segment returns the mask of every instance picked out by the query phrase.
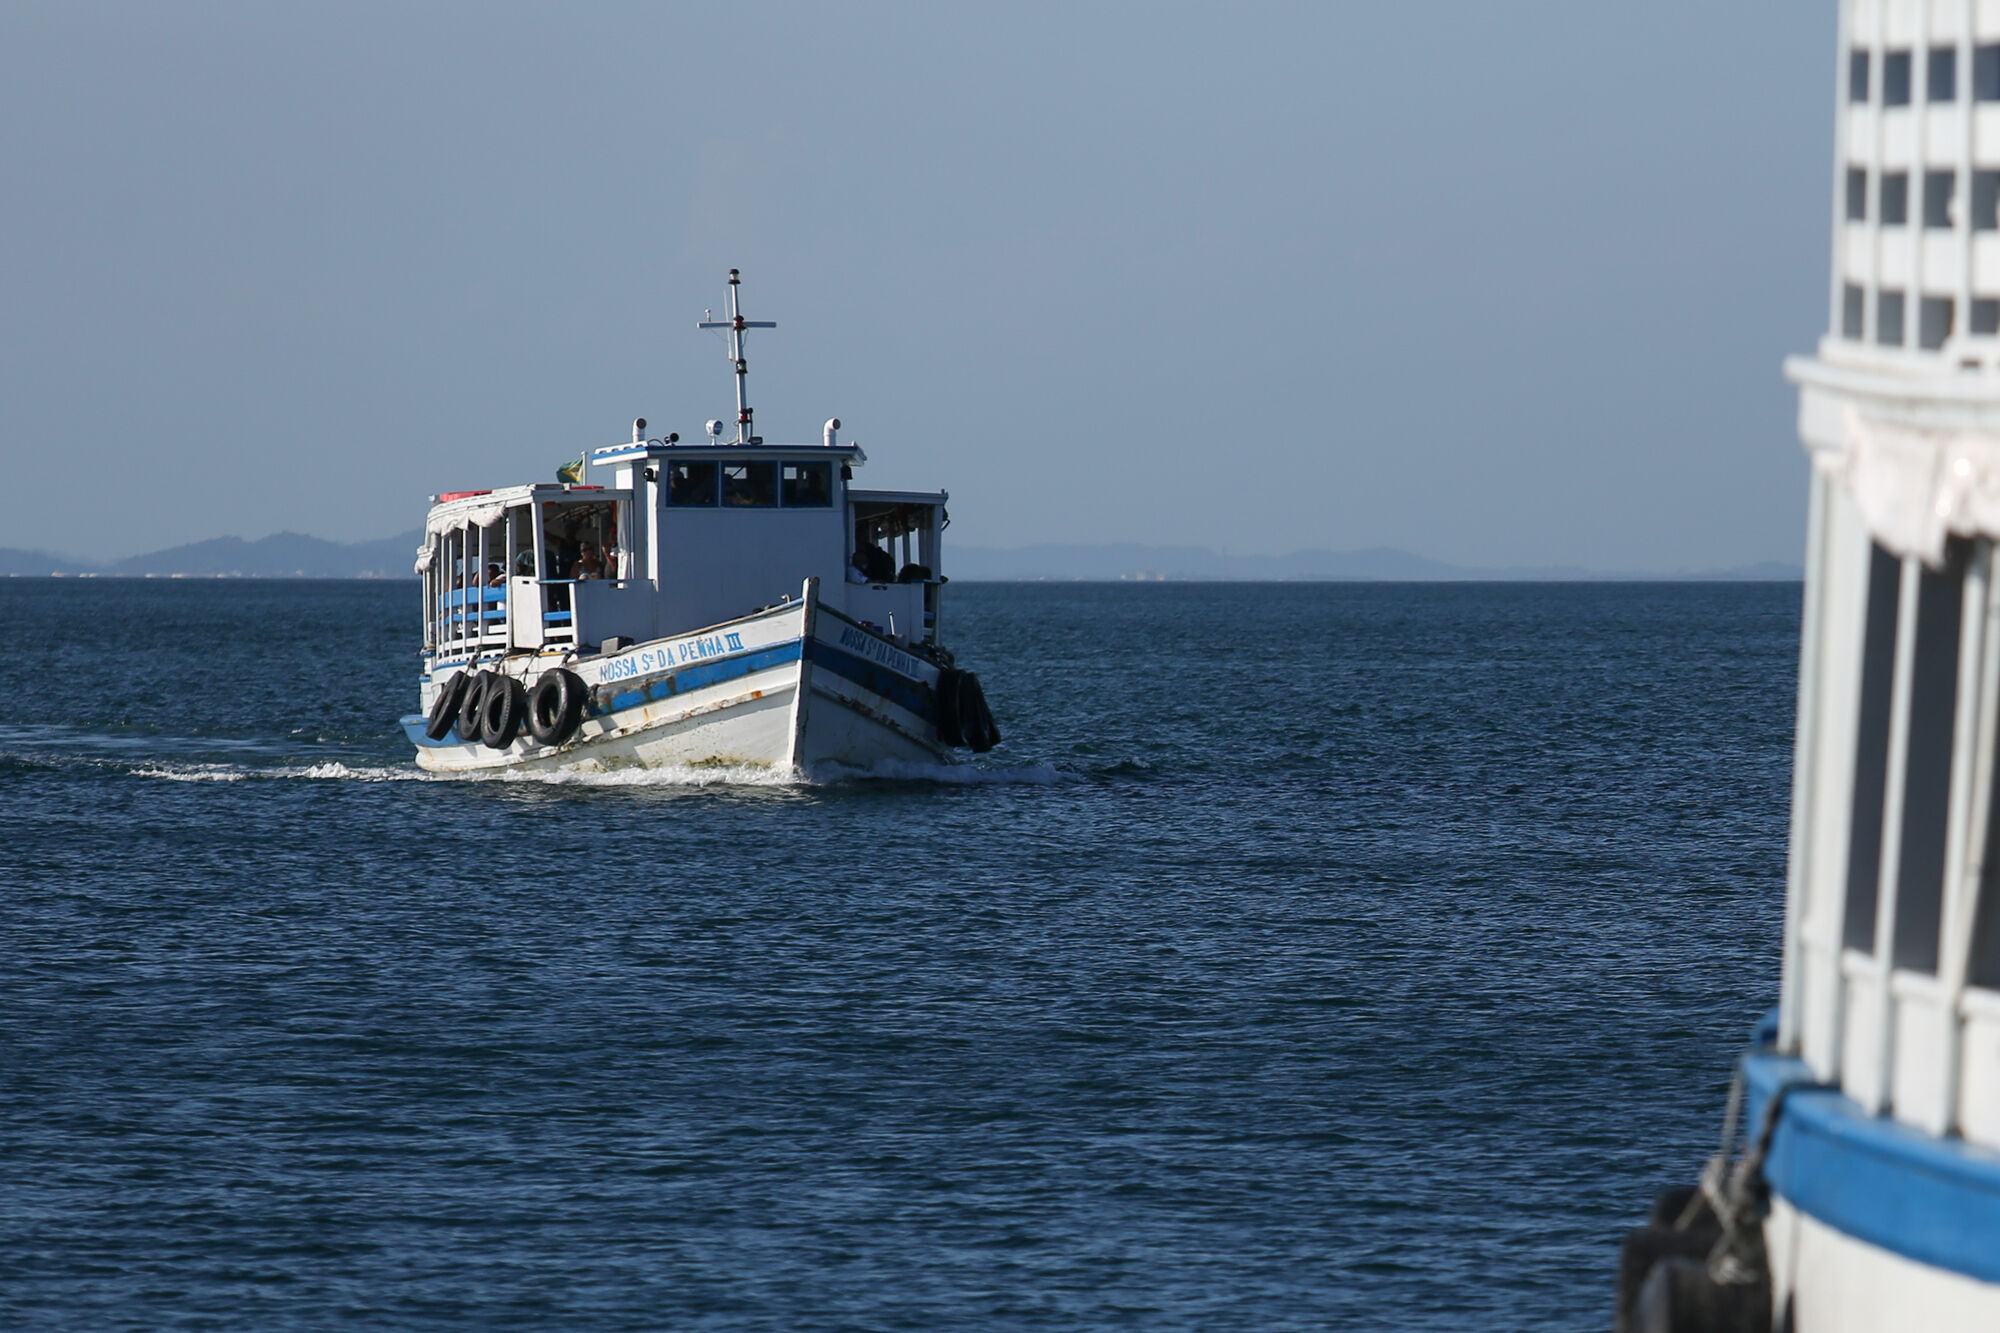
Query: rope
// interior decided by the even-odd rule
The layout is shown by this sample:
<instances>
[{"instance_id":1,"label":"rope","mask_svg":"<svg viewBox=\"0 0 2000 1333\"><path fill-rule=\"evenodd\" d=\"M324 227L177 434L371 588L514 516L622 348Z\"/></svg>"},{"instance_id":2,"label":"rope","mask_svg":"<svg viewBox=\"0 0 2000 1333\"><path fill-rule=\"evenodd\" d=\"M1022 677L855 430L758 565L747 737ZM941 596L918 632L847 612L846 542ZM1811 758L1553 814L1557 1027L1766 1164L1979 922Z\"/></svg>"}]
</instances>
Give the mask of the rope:
<instances>
[{"instance_id":1,"label":"rope","mask_svg":"<svg viewBox=\"0 0 2000 1333\"><path fill-rule=\"evenodd\" d=\"M1697 1191L1673 1223L1673 1230L1684 1231L1696 1224L1704 1207L1712 1211L1722 1231L1708 1258L1708 1275L1719 1285L1740 1286L1757 1282L1764 1268L1761 1224L1768 1211L1768 1184L1762 1172L1780 1122L1783 1105L1793 1091L1822 1086L1805 1077L1780 1084L1765 1107L1757 1137L1731 1166L1745 1090L1746 1066L1739 1062L1731 1085L1719 1149L1703 1167Z\"/></svg>"}]
</instances>

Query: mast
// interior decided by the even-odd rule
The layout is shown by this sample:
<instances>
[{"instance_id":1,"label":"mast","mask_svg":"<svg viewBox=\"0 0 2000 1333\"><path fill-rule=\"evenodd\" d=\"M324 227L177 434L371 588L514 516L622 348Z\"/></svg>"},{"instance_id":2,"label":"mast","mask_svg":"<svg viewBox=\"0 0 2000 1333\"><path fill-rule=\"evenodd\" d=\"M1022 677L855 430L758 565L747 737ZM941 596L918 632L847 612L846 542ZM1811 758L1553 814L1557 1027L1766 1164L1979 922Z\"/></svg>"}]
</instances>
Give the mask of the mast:
<instances>
[{"instance_id":1,"label":"mast","mask_svg":"<svg viewBox=\"0 0 2000 1333\"><path fill-rule=\"evenodd\" d=\"M738 301L739 271L732 268L729 272L729 318L724 321L703 320L697 324L700 329L727 329L729 336L729 358L734 367L737 411L737 434L730 444L747 444L760 443L761 439L752 433L753 410L747 403L747 365L743 344L745 330L756 328L776 328L775 321L746 321L741 315Z\"/></svg>"}]
</instances>

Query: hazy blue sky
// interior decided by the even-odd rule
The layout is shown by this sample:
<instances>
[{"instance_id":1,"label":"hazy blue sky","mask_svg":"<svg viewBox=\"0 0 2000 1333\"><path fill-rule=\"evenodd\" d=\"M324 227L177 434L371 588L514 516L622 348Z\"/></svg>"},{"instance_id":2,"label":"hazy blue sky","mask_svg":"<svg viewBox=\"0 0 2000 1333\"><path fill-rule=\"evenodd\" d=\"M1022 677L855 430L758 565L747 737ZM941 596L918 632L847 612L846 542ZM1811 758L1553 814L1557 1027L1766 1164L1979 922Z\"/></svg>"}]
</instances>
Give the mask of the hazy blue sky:
<instances>
[{"instance_id":1,"label":"hazy blue sky","mask_svg":"<svg viewBox=\"0 0 2000 1333\"><path fill-rule=\"evenodd\" d=\"M1676 569L1800 557L1805 473L1780 357L1809 348L1826 321L1835 17L1831 3L1398 0L1394 3L1032 5L14 5L0 9L0 465L0 544L112 557L220 534L379 538L420 525L427 493L548 478L566 456L627 438L633 415L689 437L731 406L721 344L692 326L740 266L748 314L781 322L751 346L752 400L767 438L810 440L833 414L871 454L867 483L949 488L955 541L981 545L1127 540L1261 553L1388 544L1459 562Z\"/></svg>"}]
</instances>

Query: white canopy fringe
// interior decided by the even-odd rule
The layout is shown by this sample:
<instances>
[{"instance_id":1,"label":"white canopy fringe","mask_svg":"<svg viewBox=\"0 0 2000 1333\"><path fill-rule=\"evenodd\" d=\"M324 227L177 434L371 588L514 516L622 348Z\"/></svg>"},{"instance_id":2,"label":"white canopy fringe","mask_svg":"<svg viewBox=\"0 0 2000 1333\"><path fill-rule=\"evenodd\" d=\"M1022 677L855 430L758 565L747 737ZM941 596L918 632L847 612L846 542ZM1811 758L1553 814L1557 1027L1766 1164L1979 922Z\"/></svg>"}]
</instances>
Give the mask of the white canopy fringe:
<instances>
[{"instance_id":1,"label":"white canopy fringe","mask_svg":"<svg viewBox=\"0 0 2000 1333\"><path fill-rule=\"evenodd\" d=\"M1838 455L1816 454L1817 464L1845 482L1874 540L1896 556L1914 556L1933 568L1942 568L1947 541L1951 536L2000 538L2000 436L1972 431L1921 428L1867 419L1851 405L1844 412L1846 451Z\"/></svg>"}]
</instances>

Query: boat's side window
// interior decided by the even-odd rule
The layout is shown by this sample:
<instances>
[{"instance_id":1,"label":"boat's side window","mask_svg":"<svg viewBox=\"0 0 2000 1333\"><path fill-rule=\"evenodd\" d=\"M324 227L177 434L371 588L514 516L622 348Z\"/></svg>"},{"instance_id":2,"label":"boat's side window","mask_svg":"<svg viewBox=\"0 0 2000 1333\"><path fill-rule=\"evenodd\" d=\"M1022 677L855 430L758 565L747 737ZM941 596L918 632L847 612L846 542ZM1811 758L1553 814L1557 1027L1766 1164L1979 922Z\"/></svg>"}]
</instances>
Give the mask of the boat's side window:
<instances>
[{"instance_id":1,"label":"boat's side window","mask_svg":"<svg viewBox=\"0 0 2000 1333\"><path fill-rule=\"evenodd\" d=\"M791 508L823 508L831 505L831 465L827 463L787 463L782 466L782 497L784 506Z\"/></svg>"},{"instance_id":2,"label":"boat's side window","mask_svg":"<svg viewBox=\"0 0 2000 1333\"><path fill-rule=\"evenodd\" d=\"M1882 82L1883 106L1888 107L1908 106L1911 102L1912 86L1912 56L1909 50L1884 52Z\"/></svg>"},{"instance_id":3,"label":"boat's side window","mask_svg":"<svg viewBox=\"0 0 2000 1333\"><path fill-rule=\"evenodd\" d=\"M508 574L515 576L532 576L536 574L536 549L533 530L532 511L525 505L508 510L509 542Z\"/></svg>"},{"instance_id":4,"label":"boat's side window","mask_svg":"<svg viewBox=\"0 0 2000 1333\"><path fill-rule=\"evenodd\" d=\"M669 468L668 503L673 506L716 506L718 466L711 462L673 462Z\"/></svg>"},{"instance_id":5,"label":"boat's side window","mask_svg":"<svg viewBox=\"0 0 2000 1333\"><path fill-rule=\"evenodd\" d=\"M771 507L777 504L777 463L744 462L723 464L722 494L724 506L751 507Z\"/></svg>"},{"instance_id":6,"label":"boat's side window","mask_svg":"<svg viewBox=\"0 0 2000 1333\"><path fill-rule=\"evenodd\" d=\"M1911 664L1901 834L1899 851L1892 965L1934 975L1937 969L1946 854L1948 802L1954 740L1966 543L1952 542L1944 570L1924 569L1919 578L1914 652Z\"/></svg>"},{"instance_id":7,"label":"boat's side window","mask_svg":"<svg viewBox=\"0 0 2000 1333\"><path fill-rule=\"evenodd\" d=\"M1879 546L1871 547L1852 801L1843 934L1844 947L1869 954L1874 950L1896 636L1902 562Z\"/></svg>"}]
</instances>

